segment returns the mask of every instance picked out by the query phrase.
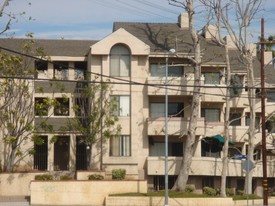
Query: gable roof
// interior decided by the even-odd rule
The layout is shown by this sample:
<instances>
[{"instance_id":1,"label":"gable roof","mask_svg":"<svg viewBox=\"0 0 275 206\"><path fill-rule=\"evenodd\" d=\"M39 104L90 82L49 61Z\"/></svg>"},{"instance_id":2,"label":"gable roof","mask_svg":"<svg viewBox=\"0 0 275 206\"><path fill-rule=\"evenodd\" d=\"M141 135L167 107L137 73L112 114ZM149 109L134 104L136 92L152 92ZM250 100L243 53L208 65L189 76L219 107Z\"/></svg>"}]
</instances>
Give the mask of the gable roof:
<instances>
[{"instance_id":1,"label":"gable roof","mask_svg":"<svg viewBox=\"0 0 275 206\"><path fill-rule=\"evenodd\" d=\"M166 52L173 48L180 53L193 54L194 52L192 40L191 35L188 28L181 28L178 23L143 23L121 22L115 22L113 25L113 31L123 28L130 33L138 38L145 43L150 46L152 52ZM202 36L200 36L201 47L203 62L214 62L225 63L224 52L224 48L216 44L212 41L206 39Z\"/></svg>"}]
</instances>

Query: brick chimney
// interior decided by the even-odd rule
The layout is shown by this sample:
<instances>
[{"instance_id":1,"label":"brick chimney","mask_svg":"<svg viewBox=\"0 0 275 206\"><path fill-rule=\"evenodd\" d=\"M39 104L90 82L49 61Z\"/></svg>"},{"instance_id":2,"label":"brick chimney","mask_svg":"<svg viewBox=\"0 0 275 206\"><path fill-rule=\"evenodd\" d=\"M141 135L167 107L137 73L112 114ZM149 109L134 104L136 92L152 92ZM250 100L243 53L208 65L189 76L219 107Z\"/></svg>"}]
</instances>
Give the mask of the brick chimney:
<instances>
[{"instance_id":1,"label":"brick chimney","mask_svg":"<svg viewBox=\"0 0 275 206\"><path fill-rule=\"evenodd\" d=\"M188 28L189 26L189 21L188 14L186 13L181 13L178 17L178 23L181 29L182 28Z\"/></svg>"}]
</instances>

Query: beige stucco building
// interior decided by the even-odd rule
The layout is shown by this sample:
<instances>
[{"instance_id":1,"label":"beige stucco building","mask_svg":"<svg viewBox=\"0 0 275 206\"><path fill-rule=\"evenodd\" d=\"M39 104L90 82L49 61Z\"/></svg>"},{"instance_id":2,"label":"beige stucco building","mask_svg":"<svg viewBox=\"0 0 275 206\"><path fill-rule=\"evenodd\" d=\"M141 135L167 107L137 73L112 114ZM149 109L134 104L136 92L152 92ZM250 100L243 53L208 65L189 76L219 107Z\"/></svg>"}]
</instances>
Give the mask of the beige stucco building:
<instances>
[{"instance_id":1,"label":"beige stucco building","mask_svg":"<svg viewBox=\"0 0 275 206\"><path fill-rule=\"evenodd\" d=\"M164 131L165 75L166 60L168 60L168 145L169 188L173 185L179 171L191 112L190 107L192 100L194 77L192 64L188 59L194 57L188 25L187 15L181 14L177 23L136 23L120 22L114 23L113 32L108 36L98 41L78 40L47 40L37 39L36 44L43 48L50 61L34 61L38 73L37 79L33 80L35 93L34 101L38 102L49 96L56 98L63 108L50 108L46 116L50 125L54 125L51 133L41 132L46 144L35 146L36 152L34 156L29 156L19 163L17 170L30 171L60 171L93 170L104 171L107 177L111 175L112 169L119 168L126 169L127 178L143 180L147 180L149 190L159 190L164 188ZM224 49L212 42L210 33L204 32L201 36L202 57L203 61L201 68L201 97L199 118L197 124L195 148L193 156L189 180L189 184L194 184L197 190L201 191L204 186L219 188L222 165L221 160L221 152L216 150L204 137L224 136L224 120L226 85L225 80L226 67L224 53ZM105 140L102 136L92 145L82 144L80 135L74 131L60 131L60 126L64 126L75 114L73 107L77 93L78 83L84 80L90 81L92 76L98 76L101 81L110 80L112 87L110 93L110 98L115 97L120 105L117 114L122 128L120 138ZM246 155L248 142L249 106L246 84L247 79L245 66L238 61L238 53L232 45L230 52L233 79L240 87L233 91L230 101L231 111L230 139L234 144L230 145L228 170L227 187L237 190L244 190L244 179L246 174L242 167L244 160L232 159L236 153ZM262 165L261 146L255 148L253 176L253 192L261 195L262 187ZM272 69L267 66L266 85L268 86L266 102L266 116L270 115L275 110L275 103L273 87L275 81ZM0 39L1 46L9 49L18 50L23 39ZM268 173L270 190L274 187L274 177L275 167L273 158L268 156ZM274 142L272 127L268 127L266 142L268 150L273 152ZM261 98L256 98L257 115L256 120L260 126L261 104ZM256 82L260 82L260 66L255 53L255 68ZM256 145L261 145L261 128L257 126L255 141ZM58 140L54 144L50 141L53 136L59 136ZM63 83L62 89L56 86L55 82ZM175 49L176 54L168 53L171 48ZM3 147L0 147L1 160L3 158ZM40 122L42 117L37 117L36 122ZM64 95L69 99L65 102Z\"/></svg>"}]
</instances>

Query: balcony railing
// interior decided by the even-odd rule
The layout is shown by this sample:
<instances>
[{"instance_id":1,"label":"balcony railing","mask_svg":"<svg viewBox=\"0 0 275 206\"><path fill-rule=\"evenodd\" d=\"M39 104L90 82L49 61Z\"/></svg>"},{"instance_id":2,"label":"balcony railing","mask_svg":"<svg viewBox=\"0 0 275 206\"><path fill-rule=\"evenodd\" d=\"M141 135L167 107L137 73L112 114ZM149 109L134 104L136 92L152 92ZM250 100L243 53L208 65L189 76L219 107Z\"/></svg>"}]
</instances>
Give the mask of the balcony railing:
<instances>
[{"instance_id":1,"label":"balcony railing","mask_svg":"<svg viewBox=\"0 0 275 206\"><path fill-rule=\"evenodd\" d=\"M203 157L192 157L191 171L190 175L200 175L217 176L221 176L222 166L222 162L221 158ZM147 165L148 169L147 174L150 175L164 175L164 156L162 157L147 157ZM238 160L230 159L228 165L228 176L245 176L246 174L245 170L243 170L242 165L245 160ZM168 175L178 175L182 161L182 157L168 157L168 169L169 167ZM262 177L262 161L255 161L255 167L253 170L253 177ZM275 165L268 161L268 177L274 177L273 171L275 170Z\"/></svg>"},{"instance_id":2,"label":"balcony railing","mask_svg":"<svg viewBox=\"0 0 275 206\"><path fill-rule=\"evenodd\" d=\"M186 117L181 118L179 117L173 117L168 119L168 135L180 135L185 131L188 129L190 118ZM164 135L165 118L163 117L160 117L156 118L149 118L147 119L148 131L148 135ZM204 135L205 133L205 125L204 118L199 118L197 122L197 129L196 131L197 135Z\"/></svg>"},{"instance_id":3,"label":"balcony railing","mask_svg":"<svg viewBox=\"0 0 275 206\"><path fill-rule=\"evenodd\" d=\"M169 93L169 95L192 95L194 82L194 75L192 74L187 74L183 77L168 77ZM165 77L149 77L147 81L148 84L153 86L149 86L148 89L148 95L164 95L165 93Z\"/></svg>"}]
</instances>

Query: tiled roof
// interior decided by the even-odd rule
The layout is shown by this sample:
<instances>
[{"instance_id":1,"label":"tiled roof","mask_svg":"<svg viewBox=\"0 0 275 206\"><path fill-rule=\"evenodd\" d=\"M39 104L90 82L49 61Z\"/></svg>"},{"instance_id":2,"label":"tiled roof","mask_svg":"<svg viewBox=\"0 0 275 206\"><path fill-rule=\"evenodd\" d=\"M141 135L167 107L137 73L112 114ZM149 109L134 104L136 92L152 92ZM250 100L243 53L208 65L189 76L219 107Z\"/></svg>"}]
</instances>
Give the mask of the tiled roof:
<instances>
[{"instance_id":1,"label":"tiled roof","mask_svg":"<svg viewBox=\"0 0 275 206\"><path fill-rule=\"evenodd\" d=\"M54 39L35 39L35 46L37 47L41 47L44 49L45 55L52 56L66 56L81 57L87 55L89 51L91 45L95 44L98 41L86 40L74 40ZM2 47L17 51L17 52L21 52L23 44L29 39L11 38L0 38L0 47Z\"/></svg>"}]
</instances>

